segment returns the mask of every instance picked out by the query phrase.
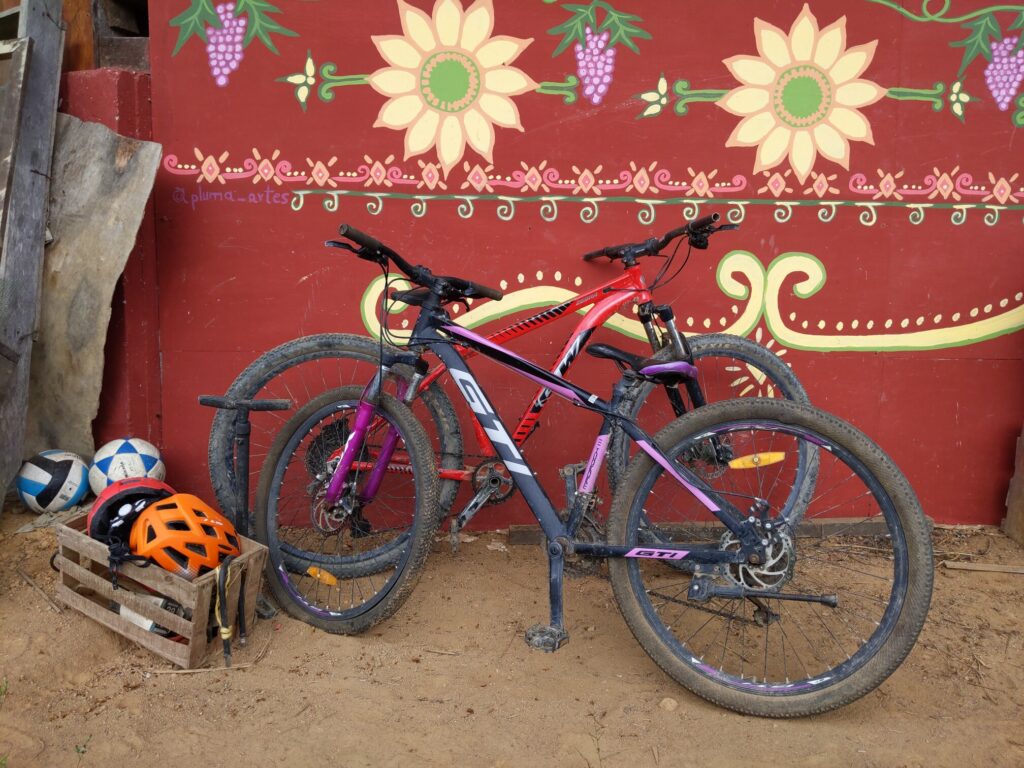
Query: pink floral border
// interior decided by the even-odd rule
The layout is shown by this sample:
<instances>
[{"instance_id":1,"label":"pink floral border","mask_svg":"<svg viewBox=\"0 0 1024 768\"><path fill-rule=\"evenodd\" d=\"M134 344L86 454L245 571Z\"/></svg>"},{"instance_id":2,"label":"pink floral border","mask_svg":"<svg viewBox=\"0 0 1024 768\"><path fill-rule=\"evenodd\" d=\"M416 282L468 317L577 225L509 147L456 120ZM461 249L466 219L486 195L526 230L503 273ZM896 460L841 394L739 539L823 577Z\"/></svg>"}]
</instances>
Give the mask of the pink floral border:
<instances>
[{"instance_id":1,"label":"pink floral border","mask_svg":"<svg viewBox=\"0 0 1024 768\"><path fill-rule=\"evenodd\" d=\"M363 161L347 171L339 166L337 155L324 160L307 157L303 167L297 168L276 149L266 156L255 148L243 160L231 162L228 150L215 155L194 148L195 161L180 161L177 155L169 154L163 160L164 169L174 175L191 177L210 184L244 181L328 190L334 189L417 190L429 193L453 192L498 194L511 192L590 197L622 194L643 196L667 193L677 196L725 199L747 189L746 194L778 199L794 194L792 171L762 171L763 184L742 174L722 175L717 168L709 171L685 168L686 178L676 178L673 171L654 162L644 166L630 161L627 169L606 169L603 165L570 167L571 172L563 172L545 161L533 165L521 161L518 168L502 171L489 164L463 162L462 173L445 176L437 163L417 159L415 168L395 162L394 154L378 160L364 154ZM972 174L955 167L948 171L937 168L917 182L906 179L906 172L876 169L877 180L871 181L862 171L851 174L845 186L854 195L874 200L889 199L897 201L978 199L982 202L1002 205L1019 203L1024 196L1024 187L1019 182L1020 172L1005 176L987 172L988 183L976 183ZM824 200L839 195L838 175L813 172L802 194Z\"/></svg>"}]
</instances>

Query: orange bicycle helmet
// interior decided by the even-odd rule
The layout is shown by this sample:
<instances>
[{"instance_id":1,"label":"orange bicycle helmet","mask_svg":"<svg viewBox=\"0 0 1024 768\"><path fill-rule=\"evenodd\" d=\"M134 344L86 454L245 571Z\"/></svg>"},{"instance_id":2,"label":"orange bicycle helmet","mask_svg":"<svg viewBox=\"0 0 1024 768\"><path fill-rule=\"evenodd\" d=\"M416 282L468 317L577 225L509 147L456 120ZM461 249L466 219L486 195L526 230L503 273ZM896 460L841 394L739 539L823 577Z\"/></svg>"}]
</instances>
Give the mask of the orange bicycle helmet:
<instances>
[{"instance_id":1,"label":"orange bicycle helmet","mask_svg":"<svg viewBox=\"0 0 1024 768\"><path fill-rule=\"evenodd\" d=\"M238 538L233 523L192 494L176 494L148 506L137 519L131 531L130 546L132 554L149 558L165 569L191 580L217 567L225 555L240 555Z\"/></svg>"}]
</instances>

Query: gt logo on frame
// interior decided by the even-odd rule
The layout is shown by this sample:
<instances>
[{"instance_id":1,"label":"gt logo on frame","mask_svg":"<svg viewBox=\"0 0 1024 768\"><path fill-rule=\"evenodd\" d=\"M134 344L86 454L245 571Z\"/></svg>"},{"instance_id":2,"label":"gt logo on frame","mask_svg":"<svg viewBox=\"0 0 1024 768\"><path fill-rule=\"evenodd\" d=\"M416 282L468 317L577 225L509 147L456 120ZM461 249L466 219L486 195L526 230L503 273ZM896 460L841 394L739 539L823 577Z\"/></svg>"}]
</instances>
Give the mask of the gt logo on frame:
<instances>
[{"instance_id":1,"label":"gt logo on frame","mask_svg":"<svg viewBox=\"0 0 1024 768\"><path fill-rule=\"evenodd\" d=\"M519 474L533 477L527 465L521 461L522 457L515 444L486 400L475 381L469 373L452 369L448 369L456 382L468 404L480 420L485 432L495 447L501 444L516 460L512 460L502 457L503 462L509 471Z\"/></svg>"}]
</instances>

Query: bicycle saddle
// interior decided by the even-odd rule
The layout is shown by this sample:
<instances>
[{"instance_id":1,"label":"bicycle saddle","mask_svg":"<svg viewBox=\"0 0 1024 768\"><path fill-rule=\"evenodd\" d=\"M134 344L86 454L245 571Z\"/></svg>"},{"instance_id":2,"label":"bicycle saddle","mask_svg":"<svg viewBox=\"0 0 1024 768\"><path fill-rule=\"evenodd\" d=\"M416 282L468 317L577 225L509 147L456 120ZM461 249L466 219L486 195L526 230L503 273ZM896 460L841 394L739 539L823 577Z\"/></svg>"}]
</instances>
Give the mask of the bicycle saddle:
<instances>
[{"instance_id":1,"label":"bicycle saddle","mask_svg":"<svg viewBox=\"0 0 1024 768\"><path fill-rule=\"evenodd\" d=\"M670 385L679 383L687 379L697 378L697 370L695 366L685 361L664 361L653 358L646 358L632 354L606 344L591 344L586 349L587 353L595 357L613 360L623 370L629 368L644 378L656 382Z\"/></svg>"}]
</instances>

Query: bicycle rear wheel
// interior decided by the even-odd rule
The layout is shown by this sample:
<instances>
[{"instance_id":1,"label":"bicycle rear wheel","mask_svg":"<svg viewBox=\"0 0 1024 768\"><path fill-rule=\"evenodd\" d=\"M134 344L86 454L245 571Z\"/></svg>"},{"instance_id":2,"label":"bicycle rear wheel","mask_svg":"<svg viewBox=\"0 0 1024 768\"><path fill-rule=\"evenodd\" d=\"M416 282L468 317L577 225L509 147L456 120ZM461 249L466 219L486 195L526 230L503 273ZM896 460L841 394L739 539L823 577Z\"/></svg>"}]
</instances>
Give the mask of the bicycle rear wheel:
<instances>
[{"instance_id":1,"label":"bicycle rear wheel","mask_svg":"<svg viewBox=\"0 0 1024 768\"><path fill-rule=\"evenodd\" d=\"M351 433L363 388L356 386L332 390L311 401L290 419L273 445L261 475L256 508L256 536L270 551L266 574L274 596L289 614L328 631L348 634L361 632L396 612L417 581L439 520L437 514L438 477L428 436L409 409L393 397L383 394L361 451L345 481L347 505L327 506L323 497L338 453ZM365 505L357 500L377 462L382 442L391 429L399 434L392 471L385 472L379 489Z\"/></svg>"},{"instance_id":2,"label":"bicycle rear wheel","mask_svg":"<svg viewBox=\"0 0 1024 768\"><path fill-rule=\"evenodd\" d=\"M837 418L813 408L784 401L746 399L706 406L671 423L655 439L669 457L689 467L744 516L761 516L757 500L765 502L767 556L762 564L704 566L706 572L695 575L686 558L667 564L645 559L612 559L608 568L617 602L631 630L652 659L675 680L709 701L741 712L770 717L793 717L841 707L873 689L894 671L913 646L927 614L932 586L931 546L926 521L912 489L890 458L865 435ZM739 550L737 537L645 454L634 459L614 499L609 521L609 543L632 546L664 542L722 550ZM806 442L822 447L814 496L795 503L792 487L800 482L799 447ZM742 591L743 597L692 598L705 586ZM835 597L836 605L780 599L772 594ZM708 445L712 439L732 452L728 463L709 459Z\"/></svg>"}]
</instances>

